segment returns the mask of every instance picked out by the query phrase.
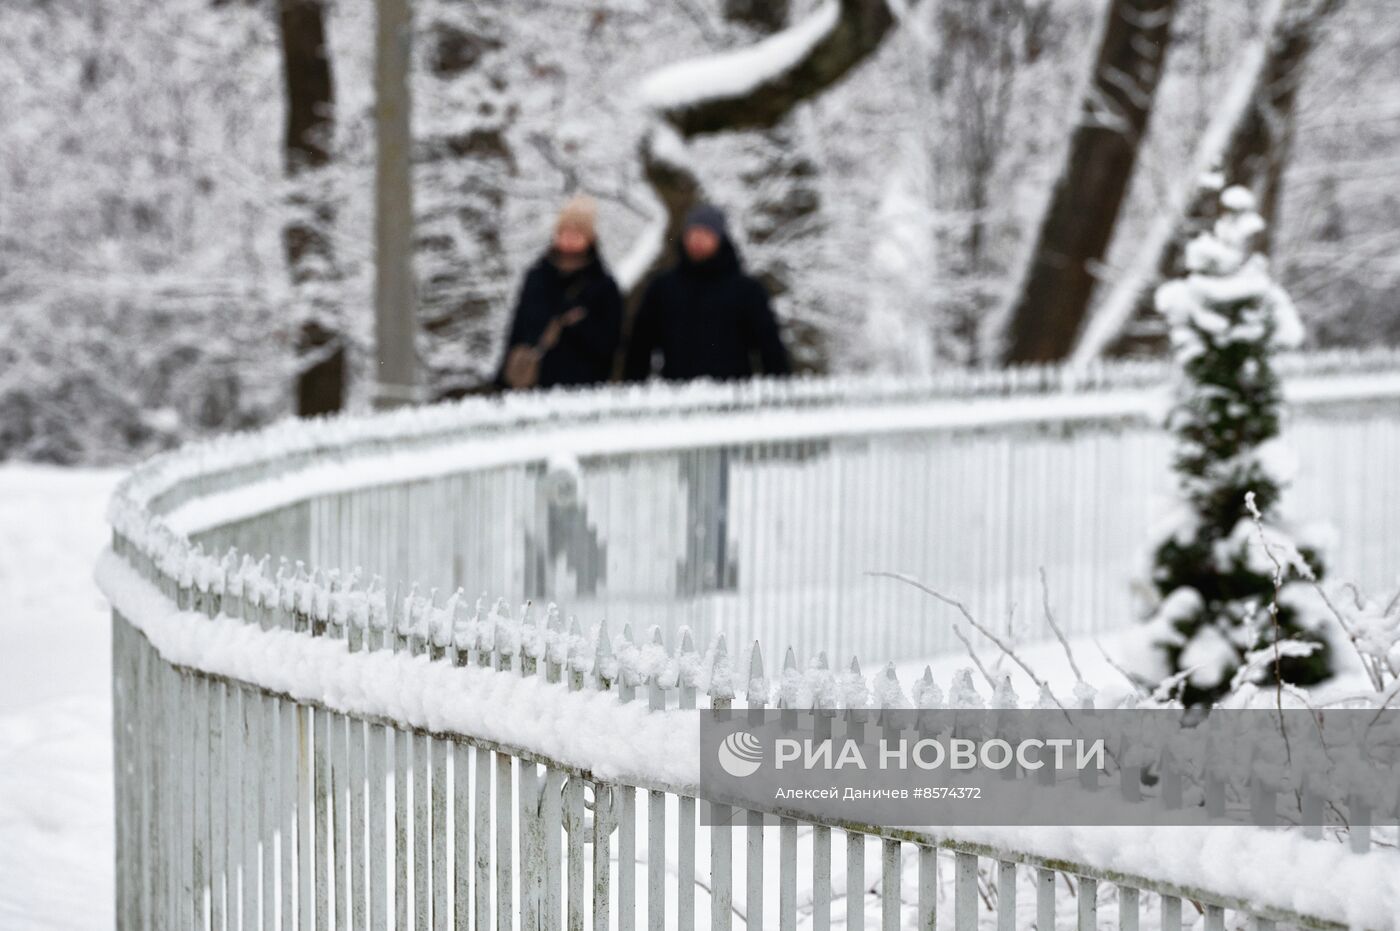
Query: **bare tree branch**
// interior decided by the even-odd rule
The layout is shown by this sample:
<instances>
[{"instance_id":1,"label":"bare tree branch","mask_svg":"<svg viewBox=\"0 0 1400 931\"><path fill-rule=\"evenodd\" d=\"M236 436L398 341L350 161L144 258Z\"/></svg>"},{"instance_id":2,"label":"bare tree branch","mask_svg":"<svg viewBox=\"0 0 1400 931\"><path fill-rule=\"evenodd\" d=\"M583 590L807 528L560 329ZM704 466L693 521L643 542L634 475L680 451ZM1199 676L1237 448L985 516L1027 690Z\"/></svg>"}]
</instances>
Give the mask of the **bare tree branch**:
<instances>
[{"instance_id":1,"label":"bare tree branch","mask_svg":"<svg viewBox=\"0 0 1400 931\"><path fill-rule=\"evenodd\" d=\"M945 604L958 610L970 626L989 640L1005 655L1018 665L1044 695L1048 695L1062 711L1066 711L1044 679L1038 675L1032 667L1016 653L1013 647L988 627L976 620L962 602L944 595L912 577L899 573L879 571L867 573L872 576L896 580L912 586ZM955 625L955 633L962 635ZM988 674L983 670L984 677Z\"/></svg>"}]
</instances>

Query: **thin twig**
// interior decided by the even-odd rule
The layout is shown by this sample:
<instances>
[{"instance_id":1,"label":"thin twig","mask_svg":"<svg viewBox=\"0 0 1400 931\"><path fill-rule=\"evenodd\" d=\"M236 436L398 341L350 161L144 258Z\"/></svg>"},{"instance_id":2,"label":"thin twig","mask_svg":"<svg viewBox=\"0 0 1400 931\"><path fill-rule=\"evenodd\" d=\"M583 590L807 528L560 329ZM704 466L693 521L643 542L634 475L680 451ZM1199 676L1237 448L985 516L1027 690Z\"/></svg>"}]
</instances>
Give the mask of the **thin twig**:
<instances>
[{"instance_id":1,"label":"thin twig","mask_svg":"<svg viewBox=\"0 0 1400 931\"><path fill-rule=\"evenodd\" d=\"M1078 683L1084 684L1085 680L1076 661L1071 647L1065 635L1055 620L1050 607L1048 584L1046 572L1042 565L1039 570L1042 592L1043 607L1045 618L1056 638L1062 646L1072 670Z\"/></svg>"},{"instance_id":2,"label":"thin twig","mask_svg":"<svg viewBox=\"0 0 1400 931\"><path fill-rule=\"evenodd\" d=\"M1282 729L1282 691L1283 679L1281 671L1281 631L1278 619L1279 608L1278 601L1281 593L1284 568L1273 553L1267 540L1262 520L1262 515L1256 504L1254 491L1247 491L1245 497L1245 504L1251 515L1259 536L1260 542L1274 567L1272 582L1275 596L1267 606L1274 633L1273 643L1276 686L1276 703Z\"/></svg>"},{"instance_id":3,"label":"thin twig","mask_svg":"<svg viewBox=\"0 0 1400 931\"><path fill-rule=\"evenodd\" d=\"M953 627L954 634L963 644L968 654L991 688L995 691L997 687L997 683L978 656L973 646L959 625L955 623Z\"/></svg>"},{"instance_id":4,"label":"thin twig","mask_svg":"<svg viewBox=\"0 0 1400 931\"><path fill-rule=\"evenodd\" d=\"M1096 637L1094 643L1109 666L1123 676L1137 693L1144 695L1150 695L1150 691L1144 681L1130 673L1113 658L1102 645Z\"/></svg>"},{"instance_id":5,"label":"thin twig","mask_svg":"<svg viewBox=\"0 0 1400 931\"><path fill-rule=\"evenodd\" d=\"M1023 670L1042 693L1048 695L1062 711L1068 713L1045 681L1016 653L1012 647L999 637L990 629L976 620L962 602L944 595L918 580L904 574L881 571L870 571L867 575L892 579L913 586L943 603L958 610L971 627L988 639Z\"/></svg>"}]
</instances>

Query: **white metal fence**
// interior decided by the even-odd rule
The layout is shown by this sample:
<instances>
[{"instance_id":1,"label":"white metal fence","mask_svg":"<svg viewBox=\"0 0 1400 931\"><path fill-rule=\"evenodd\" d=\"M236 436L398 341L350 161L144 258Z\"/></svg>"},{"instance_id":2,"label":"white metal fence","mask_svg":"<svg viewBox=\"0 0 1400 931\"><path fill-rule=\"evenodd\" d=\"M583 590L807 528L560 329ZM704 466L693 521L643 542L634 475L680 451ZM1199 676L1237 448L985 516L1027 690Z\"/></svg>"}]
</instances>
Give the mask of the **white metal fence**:
<instances>
[{"instance_id":1,"label":"white metal fence","mask_svg":"<svg viewBox=\"0 0 1400 931\"><path fill-rule=\"evenodd\" d=\"M214 552L229 546L364 572L433 588L563 605L581 617L662 628L669 640L685 625L703 642L722 631L735 638L879 661L916 658L956 648L949 608L870 572L899 572L927 580L999 629L1011 619L1022 637L1042 638L1040 570L1045 569L1057 615L1072 635L1122 628L1143 614L1134 586L1146 577L1149 540L1171 507L1170 441L1159 425L1166 389L1130 385L1073 393L1019 390L891 401L853 391L846 402L653 415L642 423L600 417L590 422L536 425L528 437L511 436L513 455L495 452L502 437L467 433L413 459L394 452L374 453L294 479L277 473L204 503L221 525L205 529L198 513L182 524ZM1400 563L1400 536L1389 531L1400 497L1400 388L1379 376L1350 384L1330 373L1294 377L1286 435L1298 453L1298 475L1284 502L1295 522L1329 525L1328 569L1368 590L1393 586ZM269 510L282 488L287 503Z\"/></svg>"},{"instance_id":2,"label":"white metal fence","mask_svg":"<svg viewBox=\"0 0 1400 931\"><path fill-rule=\"evenodd\" d=\"M232 622L260 633L344 642L344 654L426 654L425 663L490 668L665 710L728 703L757 708L773 698L761 665L736 689L704 671L694 648L720 629L797 649L785 665L820 663L823 651L907 658L946 646L936 609L864 576L866 568L917 573L966 598L988 618L1039 603L1036 569L1046 565L1060 615L1081 632L1130 620L1125 581L1154 514L1150 491L1166 489L1165 447L1153 424L1153 370L1132 368L1081 375L1035 372L911 387L824 382L527 399L277 430L173 454L140 469L120 490L113 507L116 556L183 613L189 660L164 654L136 601L114 613L119 926L131 928L531 928L854 927L1051 928L1056 920L1096 928L1100 900L1129 929L1149 910L1163 929L1193 922L1224 931L1227 913L1312 927L1344 926L1346 907L1318 888L1318 909L1265 900L1010 842L802 820L796 811L776 830L741 812L732 831L700 828L694 787L605 778L533 748L318 699L261 681L256 662L231 675L204 661ZM1397 562L1384 508L1395 501L1397 359L1294 361L1292 435L1302 441L1303 471L1293 493L1305 515L1330 515L1339 525L1338 572L1380 584ZM645 663L625 635L617 650L556 618L484 624L467 606L429 593L462 585L519 599L556 597L581 618L632 622L669 660ZM351 568L422 583L421 597L401 599L348 574ZM223 551L305 560L278 571Z\"/></svg>"}]
</instances>

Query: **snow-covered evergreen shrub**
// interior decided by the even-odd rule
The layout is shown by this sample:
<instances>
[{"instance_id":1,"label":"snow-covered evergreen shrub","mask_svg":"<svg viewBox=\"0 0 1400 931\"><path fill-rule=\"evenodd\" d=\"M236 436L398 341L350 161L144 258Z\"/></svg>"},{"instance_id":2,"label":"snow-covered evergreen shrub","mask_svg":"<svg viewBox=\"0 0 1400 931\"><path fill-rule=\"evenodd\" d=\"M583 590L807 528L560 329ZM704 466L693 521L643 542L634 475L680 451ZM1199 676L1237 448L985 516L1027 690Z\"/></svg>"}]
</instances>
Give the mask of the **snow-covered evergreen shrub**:
<instances>
[{"instance_id":1,"label":"snow-covered evergreen shrub","mask_svg":"<svg viewBox=\"0 0 1400 931\"><path fill-rule=\"evenodd\" d=\"M1281 389L1269 359L1275 349L1297 348L1304 336L1294 304L1270 276L1266 258L1250 246L1265 226L1247 189L1232 186L1222 193L1220 215L1213 227L1186 246L1187 276L1161 285L1155 303L1170 325L1173 351L1181 375L1168 425L1177 438L1174 460L1182 502L1181 517L1155 549L1152 584L1160 598L1150 624L1174 674L1187 670L1182 698L1189 704L1207 703L1228 691L1235 673L1251 654L1273 646L1275 640L1292 641L1278 661L1258 664L1263 680L1274 681L1276 669L1285 681L1307 685L1327 677L1331 668L1328 647L1318 632L1325 608L1316 601L1307 573L1322 571L1316 550L1293 544L1279 524L1279 500L1287 478L1279 436ZM1260 516L1257 523L1246 497L1251 491Z\"/></svg>"}]
</instances>

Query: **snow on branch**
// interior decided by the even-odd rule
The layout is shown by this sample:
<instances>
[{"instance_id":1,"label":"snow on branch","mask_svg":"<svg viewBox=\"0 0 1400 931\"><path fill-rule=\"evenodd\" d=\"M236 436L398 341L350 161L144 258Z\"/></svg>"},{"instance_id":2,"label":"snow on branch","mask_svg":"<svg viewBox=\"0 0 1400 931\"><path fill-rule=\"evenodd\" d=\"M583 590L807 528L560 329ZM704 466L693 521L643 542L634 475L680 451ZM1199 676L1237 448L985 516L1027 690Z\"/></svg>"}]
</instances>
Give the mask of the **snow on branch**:
<instances>
[{"instance_id":1,"label":"snow on branch","mask_svg":"<svg viewBox=\"0 0 1400 931\"><path fill-rule=\"evenodd\" d=\"M840 6L837 0L827 0L816 11L800 22L751 46L677 63L657 71L645 80L640 91L643 102L656 109L669 110L688 107L718 98L729 98L748 95L761 85L781 77L805 59L816 45L828 36L838 21Z\"/></svg>"},{"instance_id":2,"label":"snow on branch","mask_svg":"<svg viewBox=\"0 0 1400 931\"><path fill-rule=\"evenodd\" d=\"M751 46L674 64L652 74L641 84L641 99L686 137L729 130L769 128L782 120L794 106L833 85L878 46L894 22L885 0L826 0L816 11L794 25Z\"/></svg>"}]
</instances>

